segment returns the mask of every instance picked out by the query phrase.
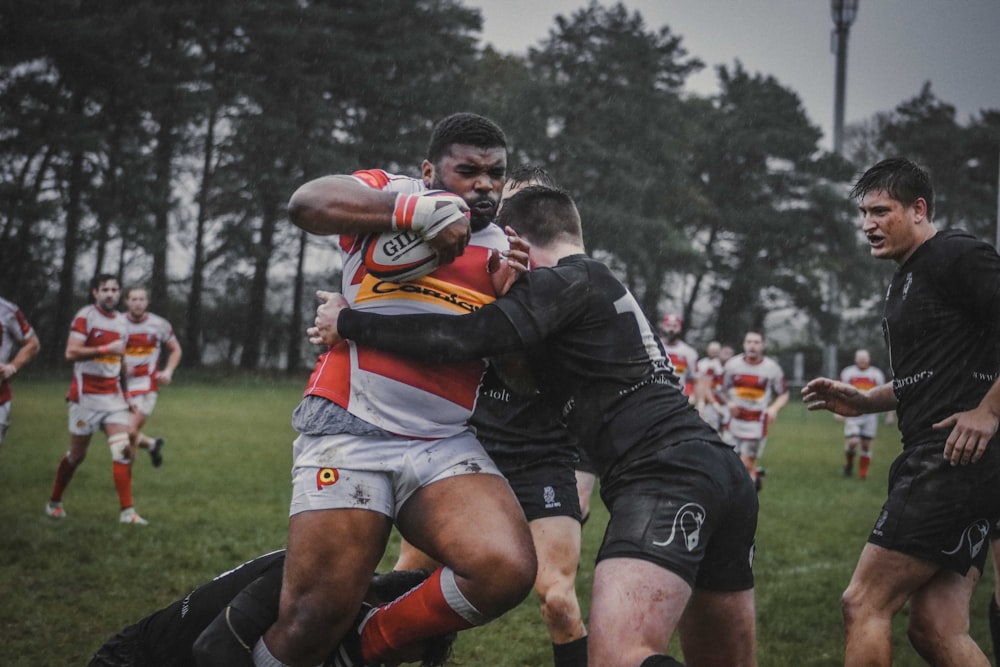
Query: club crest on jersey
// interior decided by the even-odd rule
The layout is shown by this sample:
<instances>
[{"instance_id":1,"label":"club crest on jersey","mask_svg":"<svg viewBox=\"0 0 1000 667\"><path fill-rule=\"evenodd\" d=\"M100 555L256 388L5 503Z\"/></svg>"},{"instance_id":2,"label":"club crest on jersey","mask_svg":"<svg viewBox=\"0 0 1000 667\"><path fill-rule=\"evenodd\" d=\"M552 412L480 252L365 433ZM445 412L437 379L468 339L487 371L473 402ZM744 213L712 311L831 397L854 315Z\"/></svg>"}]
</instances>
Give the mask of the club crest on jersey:
<instances>
[{"instance_id":1,"label":"club crest on jersey","mask_svg":"<svg viewBox=\"0 0 1000 667\"><path fill-rule=\"evenodd\" d=\"M316 479L317 485L317 490L321 490L325 487L335 484L339 478L339 471L334 468L321 468L317 473Z\"/></svg>"},{"instance_id":2,"label":"club crest on jersey","mask_svg":"<svg viewBox=\"0 0 1000 667\"><path fill-rule=\"evenodd\" d=\"M974 558L985 547L987 536L990 531L990 522L984 519L979 519L966 527L959 539L959 541L955 548L949 551L941 551L947 555L953 555L958 553L965 546L968 550L968 554L970 558Z\"/></svg>"},{"instance_id":3,"label":"club crest on jersey","mask_svg":"<svg viewBox=\"0 0 1000 667\"><path fill-rule=\"evenodd\" d=\"M702 506L696 503L685 503L678 510L673 519L670 536L664 541L660 542L654 541L653 546L666 546L671 544L677 535L678 531L683 535L684 545L689 552L694 550L698 546L700 539L700 531L706 517L706 512Z\"/></svg>"},{"instance_id":4,"label":"club crest on jersey","mask_svg":"<svg viewBox=\"0 0 1000 667\"><path fill-rule=\"evenodd\" d=\"M909 291L913 281L913 276L912 272L906 274L902 290L902 297L904 301L907 297Z\"/></svg>"}]
</instances>

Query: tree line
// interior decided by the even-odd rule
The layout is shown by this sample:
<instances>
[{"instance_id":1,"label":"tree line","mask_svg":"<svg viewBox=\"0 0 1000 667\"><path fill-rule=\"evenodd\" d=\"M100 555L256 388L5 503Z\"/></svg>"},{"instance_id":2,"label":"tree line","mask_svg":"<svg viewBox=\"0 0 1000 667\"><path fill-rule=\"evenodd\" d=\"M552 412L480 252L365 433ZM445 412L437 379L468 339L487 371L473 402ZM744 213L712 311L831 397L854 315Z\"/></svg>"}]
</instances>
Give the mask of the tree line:
<instances>
[{"instance_id":1,"label":"tree line","mask_svg":"<svg viewBox=\"0 0 1000 667\"><path fill-rule=\"evenodd\" d=\"M169 4L144 0L22 0L0 3L0 280L0 295L19 304L39 331L48 363L60 360L69 319L87 296L86 282L99 271L149 286L152 309L170 318L185 349L185 363L299 369L311 363L303 332L313 307L312 290L337 285L340 264L330 258L313 262L317 240L289 224L284 207L292 191L306 179L371 167L415 174L434 120L457 110L477 111L498 120L511 141L510 164L541 164L578 200L589 250L619 271L654 322L666 308L680 313L703 336L737 343L747 328L764 328L769 312L793 313L807 347L833 342L847 355L857 345L873 344L888 268L868 259L847 190L859 171L880 157L902 153L930 167L939 193L937 222L994 240L1000 110L985 110L960 124L953 106L935 96L929 83L912 98L848 130L844 158L820 149L821 130L806 116L797 94L767 74L747 72L740 62L718 67L719 94L705 97L686 93L685 79L705 66L668 26L653 28L620 4L592 3L555 21L547 36L523 55L502 54L480 43L482 16L458 0L175 0Z\"/></svg>"}]
</instances>

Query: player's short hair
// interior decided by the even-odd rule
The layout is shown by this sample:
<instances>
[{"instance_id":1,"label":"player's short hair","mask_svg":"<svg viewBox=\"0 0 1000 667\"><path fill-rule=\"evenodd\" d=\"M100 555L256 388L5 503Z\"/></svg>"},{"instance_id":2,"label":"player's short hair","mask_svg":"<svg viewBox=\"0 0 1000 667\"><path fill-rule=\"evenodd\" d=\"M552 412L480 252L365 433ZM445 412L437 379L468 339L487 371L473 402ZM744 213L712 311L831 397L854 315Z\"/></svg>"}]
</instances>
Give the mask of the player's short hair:
<instances>
[{"instance_id":1,"label":"player's short hair","mask_svg":"<svg viewBox=\"0 0 1000 667\"><path fill-rule=\"evenodd\" d=\"M90 280L90 289L95 290L99 289L103 283L112 280L118 282L118 278L116 275L108 273L98 273Z\"/></svg>"},{"instance_id":2,"label":"player's short hair","mask_svg":"<svg viewBox=\"0 0 1000 667\"><path fill-rule=\"evenodd\" d=\"M507 184L515 186L528 183L536 185L542 185L554 188L558 187L554 178L542 166L527 164L525 165L518 165L508 172L506 179Z\"/></svg>"},{"instance_id":3,"label":"player's short hair","mask_svg":"<svg viewBox=\"0 0 1000 667\"><path fill-rule=\"evenodd\" d=\"M561 237L577 242L582 242L582 226L579 213L571 196L565 190L544 186L530 186L521 190L505 201L497 223L502 228L509 225L530 242L540 246L546 246Z\"/></svg>"},{"instance_id":4,"label":"player's short hair","mask_svg":"<svg viewBox=\"0 0 1000 667\"><path fill-rule=\"evenodd\" d=\"M148 297L149 291L146 286L140 285L132 285L127 288L124 293L126 298L130 296L132 292L139 290L146 292Z\"/></svg>"},{"instance_id":5,"label":"player's short hair","mask_svg":"<svg viewBox=\"0 0 1000 667\"><path fill-rule=\"evenodd\" d=\"M484 149L499 148L507 149L507 139L502 129L493 121L483 116L467 112L460 112L448 116L437 122L433 128L427 151L426 159L431 163L437 165L454 144L469 145Z\"/></svg>"},{"instance_id":6,"label":"player's short hair","mask_svg":"<svg viewBox=\"0 0 1000 667\"><path fill-rule=\"evenodd\" d=\"M380 603L387 603L400 597L419 585L430 576L431 572L427 570L401 570L375 574L370 583L369 592ZM422 667L442 667L452 655L452 647L457 635L453 632L442 636L433 637L423 640L424 650L421 660Z\"/></svg>"},{"instance_id":7,"label":"player's short hair","mask_svg":"<svg viewBox=\"0 0 1000 667\"><path fill-rule=\"evenodd\" d=\"M857 200L872 192L884 191L891 197L907 206L912 205L919 197L926 201L928 219L933 219L934 197L933 187L928 172L912 161L901 157L895 157L882 160L867 170L859 179L850 192L850 198Z\"/></svg>"}]
</instances>

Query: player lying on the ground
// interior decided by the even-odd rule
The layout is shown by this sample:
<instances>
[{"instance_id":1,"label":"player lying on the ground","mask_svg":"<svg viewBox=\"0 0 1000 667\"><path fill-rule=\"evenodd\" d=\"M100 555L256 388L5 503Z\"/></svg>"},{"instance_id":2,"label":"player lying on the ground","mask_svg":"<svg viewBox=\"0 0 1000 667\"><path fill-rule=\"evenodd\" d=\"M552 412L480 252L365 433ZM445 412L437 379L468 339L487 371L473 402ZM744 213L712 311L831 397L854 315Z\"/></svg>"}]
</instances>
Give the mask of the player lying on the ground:
<instances>
[{"instance_id":1,"label":"player lying on the ground","mask_svg":"<svg viewBox=\"0 0 1000 667\"><path fill-rule=\"evenodd\" d=\"M184 597L123 629L101 646L88 667L182 667L221 665L228 667L253 666L251 652L254 642L276 620L286 551L280 550L257 557L195 589ZM412 570L376 574L372 577L367 598L371 602L377 604L396 599L424 580L429 572ZM443 665L451 653L454 634L429 640L418 646L410 662L422 661L424 667Z\"/></svg>"}]
</instances>

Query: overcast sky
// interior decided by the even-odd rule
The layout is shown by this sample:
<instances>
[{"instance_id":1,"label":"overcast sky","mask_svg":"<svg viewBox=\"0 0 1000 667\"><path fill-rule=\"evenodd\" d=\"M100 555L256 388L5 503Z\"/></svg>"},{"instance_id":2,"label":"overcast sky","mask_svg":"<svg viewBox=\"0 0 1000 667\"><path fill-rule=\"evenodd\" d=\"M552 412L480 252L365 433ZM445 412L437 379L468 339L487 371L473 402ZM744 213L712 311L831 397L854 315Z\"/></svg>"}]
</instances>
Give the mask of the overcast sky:
<instances>
[{"instance_id":1,"label":"overcast sky","mask_svg":"<svg viewBox=\"0 0 1000 667\"><path fill-rule=\"evenodd\" d=\"M845 122L864 120L879 111L887 111L918 94L924 82L929 80L936 97L955 106L960 123L983 109L1000 109L1000 0L860 0L857 18L851 29L848 50ZM648 32L666 25L681 38L686 50L706 63L706 69L688 79L688 90L705 94L717 93L715 66L740 61L749 72L771 75L799 95L810 121L823 130L823 147L832 147L835 58L830 48L833 25L829 0L622 0L626 8L643 16ZM484 22L483 41L506 53L523 53L547 36L558 13L568 17L576 10L587 5L587 0L465 0L464 5L481 8ZM614 4L611 0L601 0L605 8Z\"/></svg>"}]
</instances>

